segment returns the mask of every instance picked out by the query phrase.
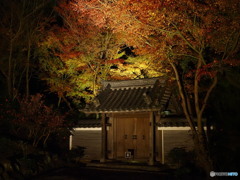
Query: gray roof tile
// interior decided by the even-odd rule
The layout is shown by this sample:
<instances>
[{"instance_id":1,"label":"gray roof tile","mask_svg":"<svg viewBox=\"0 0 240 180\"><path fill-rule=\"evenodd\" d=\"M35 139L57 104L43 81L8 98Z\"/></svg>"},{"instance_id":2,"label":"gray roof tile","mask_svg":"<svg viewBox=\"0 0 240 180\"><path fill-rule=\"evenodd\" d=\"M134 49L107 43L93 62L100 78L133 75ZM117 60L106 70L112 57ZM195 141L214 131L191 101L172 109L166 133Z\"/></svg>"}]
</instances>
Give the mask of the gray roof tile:
<instances>
[{"instance_id":1,"label":"gray roof tile","mask_svg":"<svg viewBox=\"0 0 240 180\"><path fill-rule=\"evenodd\" d=\"M84 119L82 120L81 120L78 122L77 127L89 128L96 127L101 127L101 120L99 119Z\"/></svg>"},{"instance_id":2,"label":"gray roof tile","mask_svg":"<svg viewBox=\"0 0 240 180\"><path fill-rule=\"evenodd\" d=\"M171 98L171 94L172 94L171 90L169 86L167 86L166 79L162 78L153 78L149 79L126 80L122 81L103 81L103 89L95 99L95 103L91 103L84 109L81 111L88 113L102 113L117 112L140 111L154 111L159 110L163 107L165 107L168 102Z\"/></svg>"}]
</instances>

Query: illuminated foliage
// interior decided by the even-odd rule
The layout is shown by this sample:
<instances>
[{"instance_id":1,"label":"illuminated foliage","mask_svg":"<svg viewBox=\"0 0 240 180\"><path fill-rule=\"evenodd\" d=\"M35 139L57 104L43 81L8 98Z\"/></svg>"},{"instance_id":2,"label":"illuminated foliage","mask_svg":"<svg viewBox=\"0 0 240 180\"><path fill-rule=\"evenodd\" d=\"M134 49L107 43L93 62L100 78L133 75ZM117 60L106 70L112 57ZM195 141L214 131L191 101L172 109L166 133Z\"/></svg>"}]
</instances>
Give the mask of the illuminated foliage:
<instances>
[{"instance_id":1,"label":"illuminated foliage","mask_svg":"<svg viewBox=\"0 0 240 180\"><path fill-rule=\"evenodd\" d=\"M120 79L118 80L127 79L136 79L143 78L158 77L163 75L163 74L162 70L159 71L160 68L158 67L154 67L150 60L148 56L145 56L141 55L143 56L129 57L127 58L124 63L118 63L116 68L111 69L110 74L110 78L113 79Z\"/></svg>"},{"instance_id":2,"label":"illuminated foliage","mask_svg":"<svg viewBox=\"0 0 240 180\"><path fill-rule=\"evenodd\" d=\"M212 169L207 147L208 143L203 128L203 114L207 104L210 95L217 83L218 79L218 75L234 64L238 65L239 59L240 15L240 4L238 0L229 0L231 1L219 0L215 1L209 0L200 1L196 0L184 0L180 1L174 0L167 0L163 1L153 0L140 1L136 0L117 0L115 1L100 1L101 3L94 7L104 13L104 17L109 23L114 32L118 34L129 46L133 46L136 54L148 55L154 64L163 66L169 69L171 67L177 83L184 113L192 130L196 149L199 156L199 163L208 171ZM197 127L196 129L194 120L195 116L197 120ZM87 2L97 2L91 0ZM90 4L85 5L90 8ZM236 64L232 62L238 61Z\"/></svg>"},{"instance_id":3,"label":"illuminated foliage","mask_svg":"<svg viewBox=\"0 0 240 180\"><path fill-rule=\"evenodd\" d=\"M70 98L77 104L79 104L82 98L88 101L95 95L96 95L101 81L107 79L126 79L157 76L160 74L150 68L150 63L141 57L140 56L135 60L128 58L125 64L125 59L121 59L125 52L119 53L119 52L125 44L124 39L120 37L118 33L114 32L105 18L104 12L100 13L97 6L101 4L99 1L61 1L56 8L57 13L61 16L61 21L60 25L56 25L47 30L46 38L39 44L40 50L41 64L42 68L46 74L46 76L43 75L42 79L46 80L50 88L50 91L58 94L59 100L63 99L66 103L67 101L66 97Z\"/></svg>"}]
</instances>

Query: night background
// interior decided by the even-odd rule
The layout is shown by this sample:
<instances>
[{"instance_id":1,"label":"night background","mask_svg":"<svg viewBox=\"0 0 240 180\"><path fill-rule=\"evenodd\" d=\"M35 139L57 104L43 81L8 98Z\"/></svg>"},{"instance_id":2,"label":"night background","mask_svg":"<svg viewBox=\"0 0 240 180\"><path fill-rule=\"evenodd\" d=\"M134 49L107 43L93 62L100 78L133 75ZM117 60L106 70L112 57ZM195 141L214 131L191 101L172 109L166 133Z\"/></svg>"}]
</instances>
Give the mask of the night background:
<instances>
[{"instance_id":1,"label":"night background","mask_svg":"<svg viewBox=\"0 0 240 180\"><path fill-rule=\"evenodd\" d=\"M85 154L81 148L69 150L69 138L72 128L77 127L79 120L99 118L98 115L86 115L80 110L93 101L101 88L101 81L106 80L122 80L161 77L166 77L172 84L177 97L182 106L183 114L190 124L196 119L198 128L192 128L196 136L195 142L196 156L194 168L190 168L185 164L179 171L183 177L187 177L186 173L209 174L209 169L219 172L239 172L240 147L239 143L240 111L240 2L236 0L146 0L142 2L134 0L12 0L0 0L0 179L21 179L30 178L52 169L70 165L75 167L84 165L75 161ZM203 130L203 122L212 127L211 131L205 134Z\"/></svg>"}]
</instances>

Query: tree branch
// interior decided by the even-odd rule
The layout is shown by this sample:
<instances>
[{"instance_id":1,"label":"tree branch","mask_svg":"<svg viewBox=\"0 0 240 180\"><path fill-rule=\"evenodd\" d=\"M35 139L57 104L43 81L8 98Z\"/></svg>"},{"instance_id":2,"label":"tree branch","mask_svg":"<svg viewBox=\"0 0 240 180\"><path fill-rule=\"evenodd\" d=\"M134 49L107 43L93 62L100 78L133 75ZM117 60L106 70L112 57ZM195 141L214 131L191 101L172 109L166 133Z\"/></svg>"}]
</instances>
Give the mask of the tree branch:
<instances>
[{"instance_id":1,"label":"tree branch","mask_svg":"<svg viewBox=\"0 0 240 180\"><path fill-rule=\"evenodd\" d=\"M217 76L218 75L216 75L213 80L213 82L209 88L203 101L203 105L202 105L200 113L202 114L205 108L210 95L212 91L217 84L218 79Z\"/></svg>"},{"instance_id":2,"label":"tree branch","mask_svg":"<svg viewBox=\"0 0 240 180\"><path fill-rule=\"evenodd\" d=\"M186 54L182 54L176 53L178 54L172 53L174 56L183 56L190 57L194 59L198 59L199 58L191 55Z\"/></svg>"},{"instance_id":3,"label":"tree branch","mask_svg":"<svg viewBox=\"0 0 240 180\"><path fill-rule=\"evenodd\" d=\"M1 69L0 70L1 74L6 78L7 78L7 74Z\"/></svg>"},{"instance_id":4,"label":"tree branch","mask_svg":"<svg viewBox=\"0 0 240 180\"><path fill-rule=\"evenodd\" d=\"M228 59L234 52L236 50L239 43L240 35L240 33L238 33L236 38L233 38L236 40L232 43L233 45L230 50L228 54L225 59Z\"/></svg>"},{"instance_id":5,"label":"tree branch","mask_svg":"<svg viewBox=\"0 0 240 180\"><path fill-rule=\"evenodd\" d=\"M199 51L195 48L194 47L184 36L178 28L174 23L171 23L174 27L178 33L179 35L186 43L192 50L198 54L199 54Z\"/></svg>"},{"instance_id":6,"label":"tree branch","mask_svg":"<svg viewBox=\"0 0 240 180\"><path fill-rule=\"evenodd\" d=\"M194 135L198 134L197 133L193 120L190 115L188 108L188 106L186 102L186 100L183 89L182 84L181 85L179 74L175 65L169 60L168 60L174 71L178 87L180 96L181 96L182 101L182 105L184 113L187 119L191 129Z\"/></svg>"},{"instance_id":7,"label":"tree branch","mask_svg":"<svg viewBox=\"0 0 240 180\"><path fill-rule=\"evenodd\" d=\"M196 66L196 71L194 79L194 97L195 109L197 117L198 129L198 131L201 131L202 127L202 121L200 112L199 97L199 79L198 81L199 75L199 70L201 66L201 61L202 60L198 59L197 68Z\"/></svg>"}]
</instances>

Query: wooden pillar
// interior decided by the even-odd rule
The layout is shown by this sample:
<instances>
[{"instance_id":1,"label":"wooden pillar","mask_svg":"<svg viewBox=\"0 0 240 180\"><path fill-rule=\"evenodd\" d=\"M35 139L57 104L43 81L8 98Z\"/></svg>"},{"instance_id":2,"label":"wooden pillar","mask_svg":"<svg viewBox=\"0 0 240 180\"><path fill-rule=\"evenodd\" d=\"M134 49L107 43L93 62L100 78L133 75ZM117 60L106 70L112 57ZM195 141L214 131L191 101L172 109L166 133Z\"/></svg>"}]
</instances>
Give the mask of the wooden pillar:
<instances>
[{"instance_id":1,"label":"wooden pillar","mask_svg":"<svg viewBox=\"0 0 240 180\"><path fill-rule=\"evenodd\" d=\"M112 116L112 129L113 127L112 131L113 135L112 133L113 136L112 137L112 141L113 145L112 143L113 150L112 148L113 152L113 159L117 159L117 144L116 146L117 142L117 122L116 117L113 116L113 113Z\"/></svg>"},{"instance_id":2,"label":"wooden pillar","mask_svg":"<svg viewBox=\"0 0 240 180\"><path fill-rule=\"evenodd\" d=\"M166 163L165 162L165 158L164 145L164 130L162 130L162 136L161 134L162 140L162 147L161 145L162 149L162 164Z\"/></svg>"},{"instance_id":3,"label":"wooden pillar","mask_svg":"<svg viewBox=\"0 0 240 180\"><path fill-rule=\"evenodd\" d=\"M69 150L72 150L72 136L73 138L72 133L69 137Z\"/></svg>"},{"instance_id":4,"label":"wooden pillar","mask_svg":"<svg viewBox=\"0 0 240 180\"><path fill-rule=\"evenodd\" d=\"M155 161L155 117L154 112L150 112L150 127L149 142L149 165L154 165Z\"/></svg>"},{"instance_id":5,"label":"wooden pillar","mask_svg":"<svg viewBox=\"0 0 240 180\"><path fill-rule=\"evenodd\" d=\"M102 128L102 142L101 147L102 145L101 150L101 157L100 162L106 162L107 152L107 135L106 120L106 116L103 112L101 119L102 117L101 121L103 122L101 122Z\"/></svg>"}]
</instances>

